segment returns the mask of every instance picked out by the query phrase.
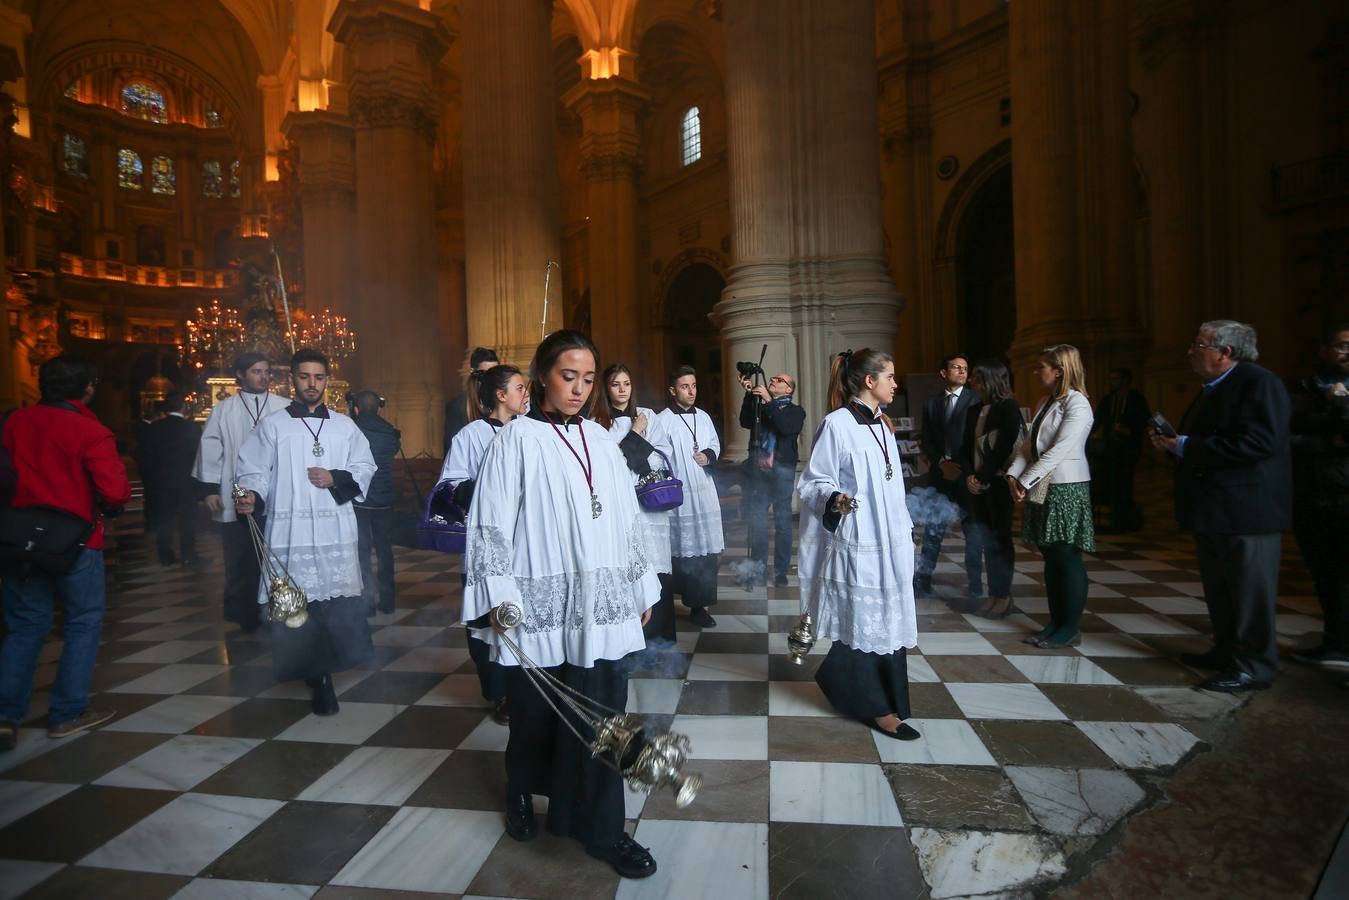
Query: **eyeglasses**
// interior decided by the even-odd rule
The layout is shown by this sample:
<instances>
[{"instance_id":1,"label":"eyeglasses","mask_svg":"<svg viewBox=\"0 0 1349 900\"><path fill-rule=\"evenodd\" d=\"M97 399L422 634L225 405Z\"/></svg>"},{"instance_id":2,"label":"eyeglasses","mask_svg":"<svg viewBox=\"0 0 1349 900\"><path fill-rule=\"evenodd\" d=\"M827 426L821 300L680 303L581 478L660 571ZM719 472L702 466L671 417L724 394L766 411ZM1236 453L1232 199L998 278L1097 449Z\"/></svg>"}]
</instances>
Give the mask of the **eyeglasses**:
<instances>
[{"instance_id":1,"label":"eyeglasses","mask_svg":"<svg viewBox=\"0 0 1349 900\"><path fill-rule=\"evenodd\" d=\"M793 383L788 379L781 376L774 376L769 379L770 383L777 382L782 382L790 388L794 387Z\"/></svg>"},{"instance_id":2,"label":"eyeglasses","mask_svg":"<svg viewBox=\"0 0 1349 900\"><path fill-rule=\"evenodd\" d=\"M1195 350L1202 351L1206 351L1221 352L1226 349L1226 345L1221 345L1207 344L1196 341L1191 343L1190 347Z\"/></svg>"},{"instance_id":3,"label":"eyeglasses","mask_svg":"<svg viewBox=\"0 0 1349 900\"><path fill-rule=\"evenodd\" d=\"M949 365L945 368L952 371L967 371L967 366L963 365Z\"/></svg>"}]
</instances>

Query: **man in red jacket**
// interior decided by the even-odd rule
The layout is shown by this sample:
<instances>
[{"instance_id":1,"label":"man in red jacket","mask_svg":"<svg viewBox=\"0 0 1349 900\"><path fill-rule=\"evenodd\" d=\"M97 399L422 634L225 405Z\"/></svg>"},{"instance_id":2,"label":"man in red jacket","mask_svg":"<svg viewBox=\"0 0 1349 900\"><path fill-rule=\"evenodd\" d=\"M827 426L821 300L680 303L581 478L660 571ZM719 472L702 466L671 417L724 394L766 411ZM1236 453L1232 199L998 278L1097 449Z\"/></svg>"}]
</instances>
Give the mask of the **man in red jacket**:
<instances>
[{"instance_id":1,"label":"man in red jacket","mask_svg":"<svg viewBox=\"0 0 1349 900\"><path fill-rule=\"evenodd\" d=\"M86 519L95 527L72 569L61 575L4 576L0 592L8 631L0 648L0 751L12 749L17 742L18 726L28 712L34 675L41 648L52 627L55 595L61 595L64 612L62 638L64 643L47 715L49 738L65 737L107 721L114 713L96 711L87 705L105 606L103 513L120 510L130 499L130 486L112 434L87 407L94 395L97 378L93 365L64 355L48 361L39 369L40 404L11 412L0 436L18 475L13 507L45 506L63 510Z\"/></svg>"}]
</instances>

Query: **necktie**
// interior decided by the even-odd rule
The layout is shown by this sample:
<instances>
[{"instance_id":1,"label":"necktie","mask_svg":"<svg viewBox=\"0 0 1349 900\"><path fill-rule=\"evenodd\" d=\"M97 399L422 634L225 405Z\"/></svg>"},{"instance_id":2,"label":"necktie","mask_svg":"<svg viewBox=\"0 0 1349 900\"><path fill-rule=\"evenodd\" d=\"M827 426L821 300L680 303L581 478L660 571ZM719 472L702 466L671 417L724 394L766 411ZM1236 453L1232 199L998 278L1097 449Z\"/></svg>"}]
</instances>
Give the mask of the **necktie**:
<instances>
[{"instance_id":1,"label":"necktie","mask_svg":"<svg viewBox=\"0 0 1349 900\"><path fill-rule=\"evenodd\" d=\"M959 396L953 393L947 393L946 412L947 419L950 420L954 413L955 407Z\"/></svg>"}]
</instances>

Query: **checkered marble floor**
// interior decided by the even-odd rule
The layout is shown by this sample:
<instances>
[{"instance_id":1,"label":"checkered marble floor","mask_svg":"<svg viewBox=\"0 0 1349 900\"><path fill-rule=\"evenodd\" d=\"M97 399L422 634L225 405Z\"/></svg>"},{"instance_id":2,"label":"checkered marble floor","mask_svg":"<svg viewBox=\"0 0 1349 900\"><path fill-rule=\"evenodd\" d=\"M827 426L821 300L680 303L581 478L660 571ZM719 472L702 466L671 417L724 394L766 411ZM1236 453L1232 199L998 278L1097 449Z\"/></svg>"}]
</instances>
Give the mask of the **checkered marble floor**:
<instances>
[{"instance_id":1,"label":"checkered marble floor","mask_svg":"<svg viewBox=\"0 0 1349 900\"><path fill-rule=\"evenodd\" d=\"M504 835L502 754L507 732L487 718L456 617L459 587L447 556L400 550L397 611L373 620L376 655L369 667L337 676L342 713L322 720L310 714L303 686L272 683L266 638L241 635L220 619L218 554L201 570L164 569L150 562L133 520L121 532L93 705L116 709L117 719L91 733L57 742L40 728L60 646L45 648L33 711L16 751L0 756L0 897L254 898L460 896L524 898L950 897L1044 889L1198 750L1238 701L1191 689L1200 676L1172 660L1182 651L1207 649L1207 622L1190 541L1166 526L1139 536L1102 538L1088 565L1092 588L1081 647L1057 652L1034 651L1019 640L1046 620L1039 558L1019 547L1016 580L1017 614L996 623L961 613L961 544L949 537L936 578L942 598L920 602L919 646L909 662L918 742L898 743L835 715L812 680L827 641L799 668L785 658L785 635L798 613L798 588L742 590L724 565L717 629L700 633L681 618L677 649L642 661L632 674L629 709L688 736L706 786L693 806L679 811L669 796L627 796L630 826L660 863L653 879L624 882L573 844L546 836L523 846ZM1291 642L1321 627L1304 571L1290 558L1279 617L1280 634ZM743 531L735 525L726 563L743 556ZM1152 522L1169 522L1158 495Z\"/></svg>"}]
</instances>

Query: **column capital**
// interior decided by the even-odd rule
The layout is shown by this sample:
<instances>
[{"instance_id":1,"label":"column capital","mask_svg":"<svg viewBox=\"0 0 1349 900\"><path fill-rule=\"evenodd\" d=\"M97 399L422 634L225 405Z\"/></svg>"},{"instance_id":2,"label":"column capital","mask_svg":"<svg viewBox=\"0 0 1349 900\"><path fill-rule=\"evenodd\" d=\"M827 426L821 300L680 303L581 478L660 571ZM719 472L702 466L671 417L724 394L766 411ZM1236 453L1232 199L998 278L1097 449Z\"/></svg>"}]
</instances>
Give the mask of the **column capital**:
<instances>
[{"instance_id":1,"label":"column capital","mask_svg":"<svg viewBox=\"0 0 1349 900\"><path fill-rule=\"evenodd\" d=\"M439 59L452 43L453 37L441 17L398 0L341 0L330 21L327 29L338 42L351 46L364 40L391 44L385 51L393 56L411 47L419 51L427 61L433 62Z\"/></svg>"},{"instance_id":2,"label":"column capital","mask_svg":"<svg viewBox=\"0 0 1349 900\"><path fill-rule=\"evenodd\" d=\"M299 155L297 170L300 194L307 203L339 203L350 205L354 196L354 133L350 118L323 109L305 112L290 112L282 122L282 133L298 149Z\"/></svg>"},{"instance_id":3,"label":"column capital","mask_svg":"<svg viewBox=\"0 0 1349 900\"><path fill-rule=\"evenodd\" d=\"M650 95L636 83L626 78L613 77L600 79L584 79L568 91L563 98L565 105L579 116L582 126L580 145L583 172L589 180L633 179L638 172L640 156L640 138L639 115L650 100Z\"/></svg>"}]
</instances>

